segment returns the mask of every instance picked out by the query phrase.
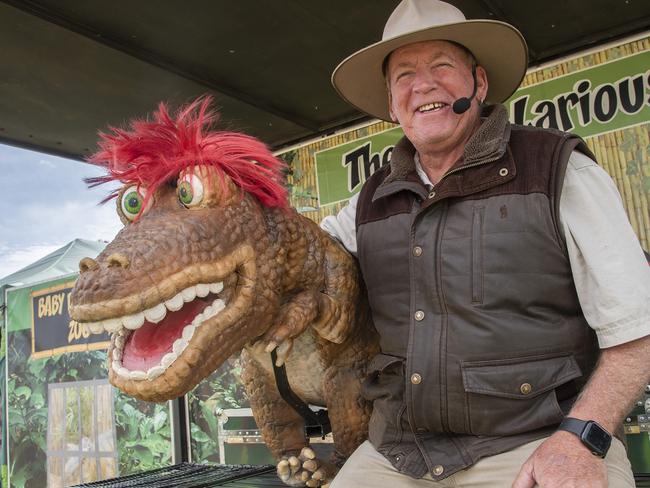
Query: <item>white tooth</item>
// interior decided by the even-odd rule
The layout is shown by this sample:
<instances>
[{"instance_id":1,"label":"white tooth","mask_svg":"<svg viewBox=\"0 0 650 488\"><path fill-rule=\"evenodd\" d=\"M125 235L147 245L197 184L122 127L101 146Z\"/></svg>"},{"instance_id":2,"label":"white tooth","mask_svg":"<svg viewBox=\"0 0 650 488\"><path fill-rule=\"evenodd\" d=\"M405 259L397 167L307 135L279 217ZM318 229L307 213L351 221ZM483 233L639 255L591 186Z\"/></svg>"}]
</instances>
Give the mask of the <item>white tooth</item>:
<instances>
[{"instance_id":1,"label":"white tooth","mask_svg":"<svg viewBox=\"0 0 650 488\"><path fill-rule=\"evenodd\" d=\"M177 357L181 355L181 354L185 349L187 345L187 341L181 338L180 338L176 340L175 341L172 348Z\"/></svg>"},{"instance_id":2,"label":"white tooth","mask_svg":"<svg viewBox=\"0 0 650 488\"><path fill-rule=\"evenodd\" d=\"M107 319L101 322L100 323L106 331L110 333L119 331L122 327L122 323L120 319L116 318L111 318L113 319Z\"/></svg>"},{"instance_id":3,"label":"white tooth","mask_svg":"<svg viewBox=\"0 0 650 488\"><path fill-rule=\"evenodd\" d=\"M225 301L222 299L217 299L213 301L212 305L212 309L217 313L221 312L225 307Z\"/></svg>"},{"instance_id":4,"label":"white tooth","mask_svg":"<svg viewBox=\"0 0 650 488\"><path fill-rule=\"evenodd\" d=\"M182 294L178 292L178 294L173 297L173 298L166 301L165 304L166 308L167 308L171 311L177 311L181 309L184 303Z\"/></svg>"},{"instance_id":5,"label":"white tooth","mask_svg":"<svg viewBox=\"0 0 650 488\"><path fill-rule=\"evenodd\" d=\"M209 285L205 284L197 284L196 287L196 296L200 297L204 297L208 295L210 291Z\"/></svg>"},{"instance_id":6,"label":"white tooth","mask_svg":"<svg viewBox=\"0 0 650 488\"><path fill-rule=\"evenodd\" d=\"M125 341L124 337L117 335L119 336L115 337L114 342L115 348L117 348L121 350L123 350Z\"/></svg>"},{"instance_id":7,"label":"white tooth","mask_svg":"<svg viewBox=\"0 0 650 488\"><path fill-rule=\"evenodd\" d=\"M104 332L104 328L101 322L90 322L86 324L88 328L92 334L100 334Z\"/></svg>"},{"instance_id":8,"label":"white tooth","mask_svg":"<svg viewBox=\"0 0 650 488\"><path fill-rule=\"evenodd\" d=\"M125 379L130 379L130 374L129 376L130 371L127 369L121 366L117 372L117 373L119 376Z\"/></svg>"},{"instance_id":9,"label":"white tooth","mask_svg":"<svg viewBox=\"0 0 650 488\"><path fill-rule=\"evenodd\" d=\"M165 369L169 367L169 366L177 359L178 355L172 352L166 354L162 357L160 365Z\"/></svg>"},{"instance_id":10,"label":"white tooth","mask_svg":"<svg viewBox=\"0 0 650 488\"><path fill-rule=\"evenodd\" d=\"M121 362L117 360L113 360L112 363L112 368L115 373L119 373L120 368L122 368Z\"/></svg>"},{"instance_id":11,"label":"white tooth","mask_svg":"<svg viewBox=\"0 0 650 488\"><path fill-rule=\"evenodd\" d=\"M132 315L122 317L122 321L125 328L132 330L139 329L143 325L144 321L144 315L141 311L137 313Z\"/></svg>"},{"instance_id":12,"label":"white tooth","mask_svg":"<svg viewBox=\"0 0 650 488\"><path fill-rule=\"evenodd\" d=\"M147 373L144 373L146 372L139 370L136 370L129 373L130 380L131 379L139 381L144 380L147 378Z\"/></svg>"},{"instance_id":13,"label":"white tooth","mask_svg":"<svg viewBox=\"0 0 650 488\"><path fill-rule=\"evenodd\" d=\"M112 356L114 361L121 361L122 357L122 352L121 350L117 348L113 348Z\"/></svg>"},{"instance_id":14,"label":"white tooth","mask_svg":"<svg viewBox=\"0 0 650 488\"><path fill-rule=\"evenodd\" d=\"M214 283L209 285L210 292L214 294L216 294L220 293L223 289L224 287L222 282L217 282L219 283Z\"/></svg>"},{"instance_id":15,"label":"white tooth","mask_svg":"<svg viewBox=\"0 0 650 488\"><path fill-rule=\"evenodd\" d=\"M192 286L181 292L184 302L188 302L193 301L196 297L196 287Z\"/></svg>"},{"instance_id":16,"label":"white tooth","mask_svg":"<svg viewBox=\"0 0 650 488\"><path fill-rule=\"evenodd\" d=\"M182 337L185 341L189 342L193 335L195 331L196 327L193 325L189 325L185 326L182 333Z\"/></svg>"},{"instance_id":17,"label":"white tooth","mask_svg":"<svg viewBox=\"0 0 650 488\"><path fill-rule=\"evenodd\" d=\"M161 366L153 366L147 373L147 379L152 380L156 378L162 374L165 370L166 369Z\"/></svg>"},{"instance_id":18,"label":"white tooth","mask_svg":"<svg viewBox=\"0 0 650 488\"><path fill-rule=\"evenodd\" d=\"M215 313L212 306L210 305L203 310L203 321L204 321L212 317Z\"/></svg>"},{"instance_id":19,"label":"white tooth","mask_svg":"<svg viewBox=\"0 0 650 488\"><path fill-rule=\"evenodd\" d=\"M192 324L193 326L197 327L201 325L201 324L205 319L204 313L200 313L193 319Z\"/></svg>"},{"instance_id":20,"label":"white tooth","mask_svg":"<svg viewBox=\"0 0 650 488\"><path fill-rule=\"evenodd\" d=\"M164 304L161 303L149 309L145 310L144 315L146 320L153 323L157 323L161 321L165 318L167 310Z\"/></svg>"}]
</instances>

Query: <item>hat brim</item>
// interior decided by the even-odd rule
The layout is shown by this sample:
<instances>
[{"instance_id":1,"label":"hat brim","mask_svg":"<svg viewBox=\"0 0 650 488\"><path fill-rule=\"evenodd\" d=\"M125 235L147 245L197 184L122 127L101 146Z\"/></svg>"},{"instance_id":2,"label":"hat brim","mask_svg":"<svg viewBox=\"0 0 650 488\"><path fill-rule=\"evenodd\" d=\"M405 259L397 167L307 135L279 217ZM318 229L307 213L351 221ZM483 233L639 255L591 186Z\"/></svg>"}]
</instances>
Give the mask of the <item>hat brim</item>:
<instances>
[{"instance_id":1,"label":"hat brim","mask_svg":"<svg viewBox=\"0 0 650 488\"><path fill-rule=\"evenodd\" d=\"M430 40L442 40L453 41L464 46L472 52L480 66L486 70L488 79L488 90L486 102L502 102L512 95L520 84L526 72L528 61L528 52L526 43L520 32L512 26L504 22L485 20L468 20L463 22L441 25L413 32L378 42L355 53L344 60L337 66L332 75L332 84L342 98L365 113L383 120L390 121L387 92L382 67L385 58L395 49L410 44Z\"/></svg>"}]
</instances>

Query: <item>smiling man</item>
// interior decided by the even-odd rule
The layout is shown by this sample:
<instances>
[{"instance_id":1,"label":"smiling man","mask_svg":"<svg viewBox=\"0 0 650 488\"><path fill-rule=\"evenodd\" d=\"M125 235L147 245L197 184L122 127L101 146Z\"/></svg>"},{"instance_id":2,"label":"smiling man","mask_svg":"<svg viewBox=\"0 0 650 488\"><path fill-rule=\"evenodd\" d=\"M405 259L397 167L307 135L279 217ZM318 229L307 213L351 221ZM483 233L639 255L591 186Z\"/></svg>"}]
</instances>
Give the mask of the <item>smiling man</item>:
<instances>
[{"instance_id":1,"label":"smiling man","mask_svg":"<svg viewBox=\"0 0 650 488\"><path fill-rule=\"evenodd\" d=\"M326 219L321 225L357 254L381 342L381 353L373 359L363 394L375 403L367 442L360 446L335 479L331 487L560 487L631 487L635 485L620 434L621 420L650 377L650 270L612 182L581 139L563 132L511 125L501 103L517 89L527 67L527 47L520 33L507 23L485 20L467 20L457 8L437 0L403 0L388 19L382 40L350 56L335 69L332 83L344 99L366 113L401 124L405 135L392 152L390 164L375 173L340 215Z\"/></svg>"}]
</instances>

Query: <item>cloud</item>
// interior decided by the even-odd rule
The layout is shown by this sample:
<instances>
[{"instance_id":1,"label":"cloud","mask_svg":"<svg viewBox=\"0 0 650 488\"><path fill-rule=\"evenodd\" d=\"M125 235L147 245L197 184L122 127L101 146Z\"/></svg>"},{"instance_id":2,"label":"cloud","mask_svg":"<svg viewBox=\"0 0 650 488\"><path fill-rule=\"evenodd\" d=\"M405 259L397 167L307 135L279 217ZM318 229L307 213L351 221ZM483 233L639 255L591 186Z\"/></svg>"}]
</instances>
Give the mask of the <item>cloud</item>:
<instances>
[{"instance_id":1,"label":"cloud","mask_svg":"<svg viewBox=\"0 0 650 488\"><path fill-rule=\"evenodd\" d=\"M0 278L7 276L23 268L63 246L61 245L36 245L23 248L11 248L7 246L0 245Z\"/></svg>"},{"instance_id":2,"label":"cloud","mask_svg":"<svg viewBox=\"0 0 650 488\"><path fill-rule=\"evenodd\" d=\"M38 161L38 163L39 165L44 166L51 168L56 168L56 166L53 162L49 160L42 159Z\"/></svg>"},{"instance_id":3,"label":"cloud","mask_svg":"<svg viewBox=\"0 0 650 488\"><path fill-rule=\"evenodd\" d=\"M0 278L28 265L76 238L111 241L122 226L116 213L114 204L109 203L98 207L94 201L71 200L62 202L44 203L33 203L21 206L10 216L0 216L0 227L8 230L0 235Z\"/></svg>"}]
</instances>

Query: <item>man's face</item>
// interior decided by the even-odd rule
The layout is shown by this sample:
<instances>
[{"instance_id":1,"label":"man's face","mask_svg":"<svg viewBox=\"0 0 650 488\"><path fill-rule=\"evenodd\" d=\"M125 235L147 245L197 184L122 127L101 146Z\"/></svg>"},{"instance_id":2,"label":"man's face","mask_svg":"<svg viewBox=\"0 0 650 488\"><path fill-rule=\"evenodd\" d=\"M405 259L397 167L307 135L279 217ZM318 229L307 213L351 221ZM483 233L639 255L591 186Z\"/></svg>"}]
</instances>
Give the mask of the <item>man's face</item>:
<instances>
[{"instance_id":1,"label":"man's face","mask_svg":"<svg viewBox=\"0 0 650 488\"><path fill-rule=\"evenodd\" d=\"M452 111L452 105L457 99L470 96L473 90L470 58L460 47L445 41L426 41L408 45L395 50L389 57L387 69L387 79L390 89L389 96L390 112L392 120L400 123L407 137L419 151L444 151L464 143L473 131L478 118L478 105L473 99L471 108L460 116ZM477 98L484 99L487 92L487 81L484 69L478 67L476 72L477 78Z\"/></svg>"}]
</instances>

